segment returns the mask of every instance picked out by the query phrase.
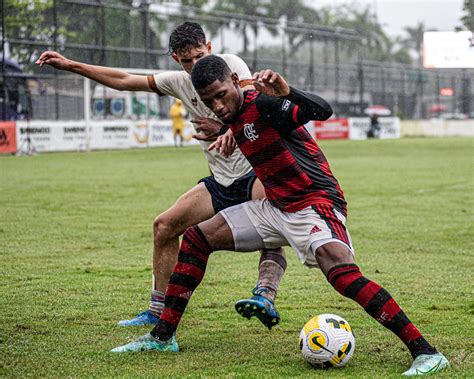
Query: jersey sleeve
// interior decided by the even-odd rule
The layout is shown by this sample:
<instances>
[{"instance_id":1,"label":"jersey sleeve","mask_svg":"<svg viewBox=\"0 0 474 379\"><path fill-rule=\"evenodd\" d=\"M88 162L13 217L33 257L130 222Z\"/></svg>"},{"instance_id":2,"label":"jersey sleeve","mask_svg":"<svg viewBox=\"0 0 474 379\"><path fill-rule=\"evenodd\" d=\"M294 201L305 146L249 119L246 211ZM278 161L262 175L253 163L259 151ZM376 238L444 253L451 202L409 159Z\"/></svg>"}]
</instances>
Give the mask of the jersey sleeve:
<instances>
[{"instance_id":1,"label":"jersey sleeve","mask_svg":"<svg viewBox=\"0 0 474 379\"><path fill-rule=\"evenodd\" d=\"M261 93L257 100L257 106L262 114L262 118L269 120L272 127L280 131L295 129L311 120L327 120L332 114L332 110L329 104L323 99L317 95L298 90L294 88L290 87L290 95L286 97L271 97Z\"/></svg>"},{"instance_id":2,"label":"jersey sleeve","mask_svg":"<svg viewBox=\"0 0 474 379\"><path fill-rule=\"evenodd\" d=\"M280 131L295 129L307 122L298 117L298 106L287 99L280 97L276 97L268 96L262 93L258 97L256 104L261 114L261 118L264 120L268 120L270 126Z\"/></svg>"},{"instance_id":3,"label":"jersey sleeve","mask_svg":"<svg viewBox=\"0 0 474 379\"><path fill-rule=\"evenodd\" d=\"M167 72L164 72L153 75L148 76L148 83L150 88L156 93L161 96L167 95L175 97L178 97L178 91L183 83L183 74L187 74L183 71L171 71Z\"/></svg>"}]
</instances>

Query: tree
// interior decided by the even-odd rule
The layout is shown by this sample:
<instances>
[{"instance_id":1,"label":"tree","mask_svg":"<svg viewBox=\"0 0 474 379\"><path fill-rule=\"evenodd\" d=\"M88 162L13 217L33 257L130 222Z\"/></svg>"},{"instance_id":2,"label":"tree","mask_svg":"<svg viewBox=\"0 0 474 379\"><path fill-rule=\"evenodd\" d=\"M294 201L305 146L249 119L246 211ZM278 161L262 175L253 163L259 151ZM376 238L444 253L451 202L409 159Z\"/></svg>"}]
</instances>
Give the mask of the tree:
<instances>
[{"instance_id":1,"label":"tree","mask_svg":"<svg viewBox=\"0 0 474 379\"><path fill-rule=\"evenodd\" d=\"M43 50L50 49L56 49L79 60L96 64L112 64L116 66L144 67L148 57L148 66L157 65L151 60L152 54L147 55L138 53L131 54L109 49L113 47L124 47L156 49L161 49L159 34L167 30L167 23L149 11L151 1L141 0L115 0L107 2L99 0L83 4L56 0L5 0L5 23L3 31L10 48L11 57L27 70L29 65L33 69L32 63Z\"/></svg>"},{"instance_id":2,"label":"tree","mask_svg":"<svg viewBox=\"0 0 474 379\"><path fill-rule=\"evenodd\" d=\"M380 51L387 51L387 48L390 43L390 39L386 34L381 26L367 8L361 11L356 9L352 6L344 6L339 8L339 16L336 25L356 31L359 35L367 57L369 59L376 59L377 55L379 55ZM360 47L354 44L349 46L349 48L356 49Z\"/></svg>"},{"instance_id":3,"label":"tree","mask_svg":"<svg viewBox=\"0 0 474 379\"><path fill-rule=\"evenodd\" d=\"M422 49L423 45L423 38L426 28L423 22L419 22L415 27L405 27L404 29L405 33L406 31L407 37L401 41L405 46L413 52L417 58L417 63L418 67L422 67L423 51Z\"/></svg>"},{"instance_id":4,"label":"tree","mask_svg":"<svg viewBox=\"0 0 474 379\"><path fill-rule=\"evenodd\" d=\"M403 43L403 39L398 36L393 38L394 39L389 38L382 49L373 51L371 54L371 59L378 61L385 62L394 62L406 64L412 64L412 59L408 50Z\"/></svg>"},{"instance_id":5,"label":"tree","mask_svg":"<svg viewBox=\"0 0 474 379\"><path fill-rule=\"evenodd\" d=\"M320 18L319 14L316 10L305 5L302 0L273 0L268 6L268 15L273 18L285 20L287 25L290 25L294 22L306 23L316 25L320 24ZM311 34L307 29L306 31L289 28L285 32L288 36L288 40L289 44L288 48L290 52L296 52L302 44L312 38Z\"/></svg>"},{"instance_id":6,"label":"tree","mask_svg":"<svg viewBox=\"0 0 474 379\"><path fill-rule=\"evenodd\" d=\"M268 15L268 11L261 0L218 0L212 10L213 11L221 11L245 15L250 15L264 17ZM233 19L227 18L217 25L217 29L224 27L233 27L243 38L243 49L242 53L245 57L249 50L249 30L252 30L255 41L257 37L259 25L257 22L253 23L237 18Z\"/></svg>"},{"instance_id":7,"label":"tree","mask_svg":"<svg viewBox=\"0 0 474 379\"><path fill-rule=\"evenodd\" d=\"M66 30L62 29L55 31L49 23L53 17L53 0L45 0L47 1L35 0L20 1L12 0L4 0L5 14L5 25L3 25L2 31L7 42L13 39L27 39L36 42L44 42L51 43L56 33L68 34ZM9 43L11 58L22 66L31 62L33 56L42 49L41 46L29 45L23 45L15 43Z\"/></svg>"},{"instance_id":8,"label":"tree","mask_svg":"<svg viewBox=\"0 0 474 379\"><path fill-rule=\"evenodd\" d=\"M463 9L466 13L461 19L465 28L470 31L474 31L474 0L464 0L464 4Z\"/></svg>"}]
</instances>

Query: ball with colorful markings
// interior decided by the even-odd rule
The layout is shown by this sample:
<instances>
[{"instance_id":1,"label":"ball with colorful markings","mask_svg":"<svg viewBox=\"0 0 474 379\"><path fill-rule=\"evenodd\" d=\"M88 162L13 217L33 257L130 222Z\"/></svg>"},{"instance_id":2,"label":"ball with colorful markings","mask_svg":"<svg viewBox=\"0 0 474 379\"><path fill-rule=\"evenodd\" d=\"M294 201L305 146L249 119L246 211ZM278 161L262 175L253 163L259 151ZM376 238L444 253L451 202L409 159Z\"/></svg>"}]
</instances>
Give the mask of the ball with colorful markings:
<instances>
[{"instance_id":1,"label":"ball with colorful markings","mask_svg":"<svg viewBox=\"0 0 474 379\"><path fill-rule=\"evenodd\" d=\"M301 331L299 345L304 358L311 366L319 368L342 367L349 361L354 352L355 346L355 339L352 329L347 321L341 317L333 314L322 314L312 318L306 323Z\"/></svg>"}]
</instances>

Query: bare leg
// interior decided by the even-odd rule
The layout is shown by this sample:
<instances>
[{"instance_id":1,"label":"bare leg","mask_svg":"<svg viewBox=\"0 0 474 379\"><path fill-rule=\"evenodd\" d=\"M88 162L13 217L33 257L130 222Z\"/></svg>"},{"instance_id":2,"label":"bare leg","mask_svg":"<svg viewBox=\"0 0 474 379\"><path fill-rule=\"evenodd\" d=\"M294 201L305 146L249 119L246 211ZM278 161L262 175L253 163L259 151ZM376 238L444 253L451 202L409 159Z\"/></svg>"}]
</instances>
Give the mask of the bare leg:
<instances>
[{"instance_id":1,"label":"bare leg","mask_svg":"<svg viewBox=\"0 0 474 379\"><path fill-rule=\"evenodd\" d=\"M279 286L287 266L286 258L284 250L281 248L276 249L266 249L262 250L259 265L259 275L256 288L253 292L258 294L266 298L273 303L275 302ZM252 188L252 200L265 198L265 191L263 186L259 179L256 179Z\"/></svg>"},{"instance_id":2,"label":"bare leg","mask_svg":"<svg viewBox=\"0 0 474 379\"><path fill-rule=\"evenodd\" d=\"M321 270L326 276L331 268L338 265L345 264L352 264L355 262L353 256L347 247L340 243L336 242L332 242L327 244L323 245L317 249L316 254L316 258L319 266Z\"/></svg>"},{"instance_id":3,"label":"bare leg","mask_svg":"<svg viewBox=\"0 0 474 379\"><path fill-rule=\"evenodd\" d=\"M164 307L164 293L177 258L179 245L179 236L190 226L196 224L213 216L215 212L212 205L211 196L204 183L200 183L179 198L173 206L155 219L153 226L153 276L150 302L148 310L141 313L132 319L119 321L118 325L123 326L136 326L156 323Z\"/></svg>"},{"instance_id":4,"label":"bare leg","mask_svg":"<svg viewBox=\"0 0 474 379\"><path fill-rule=\"evenodd\" d=\"M153 227L153 238L154 242L153 251L153 262L154 290L165 291L174 266L176 262L179 246L179 237L189 226L197 224L212 217L215 213L212 204L211 196L204 184L200 183L180 197L172 207L157 217L154 222Z\"/></svg>"},{"instance_id":5,"label":"bare leg","mask_svg":"<svg viewBox=\"0 0 474 379\"><path fill-rule=\"evenodd\" d=\"M179 253L178 259L166 290L165 307L161 316L156 326L151 333L153 337L155 337L162 341L169 340L176 330L190 298L197 287L201 282L204 276L210 254L216 250L235 250L233 234L231 229L224 218L221 214L217 214L209 220L203 222L196 226L188 228L184 234ZM262 247L263 243L260 239L246 241L245 251L254 251Z\"/></svg>"},{"instance_id":6,"label":"bare leg","mask_svg":"<svg viewBox=\"0 0 474 379\"><path fill-rule=\"evenodd\" d=\"M161 315L157 318L155 328L148 334L131 343L115 348L112 352L125 352L150 350L171 351L175 352L179 350L176 340L171 338L177 327L184 311L193 292L202 280L206 269L208 258L214 249L234 249L232 232L221 215L217 215L203 224L204 233L198 226L189 227L185 232L175 267L166 289L165 307ZM258 243L252 251L261 248L261 243Z\"/></svg>"}]
</instances>

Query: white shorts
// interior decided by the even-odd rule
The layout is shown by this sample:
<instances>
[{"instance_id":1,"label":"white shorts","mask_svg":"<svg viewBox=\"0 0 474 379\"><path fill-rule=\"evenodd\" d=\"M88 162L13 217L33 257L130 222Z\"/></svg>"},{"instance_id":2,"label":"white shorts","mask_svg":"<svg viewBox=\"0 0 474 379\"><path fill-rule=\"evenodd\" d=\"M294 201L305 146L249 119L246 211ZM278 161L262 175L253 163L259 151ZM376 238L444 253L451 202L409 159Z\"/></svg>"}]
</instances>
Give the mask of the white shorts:
<instances>
[{"instance_id":1,"label":"white shorts","mask_svg":"<svg viewBox=\"0 0 474 379\"><path fill-rule=\"evenodd\" d=\"M310 267L317 267L317 262L315 256L316 249L325 244L331 242L341 243L354 253L350 236L345 226L345 217L335 209L326 205L320 205L309 207L294 213L282 211L272 205L267 199L251 201L228 208L220 212L226 220L232 230L236 251L249 251L263 248L272 249L289 245L295 250L301 262Z\"/></svg>"}]
</instances>

